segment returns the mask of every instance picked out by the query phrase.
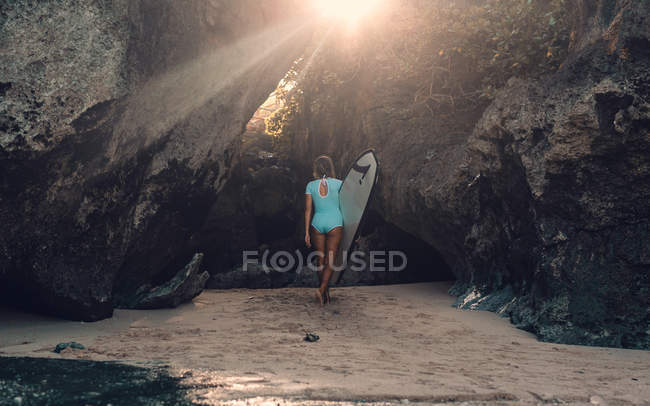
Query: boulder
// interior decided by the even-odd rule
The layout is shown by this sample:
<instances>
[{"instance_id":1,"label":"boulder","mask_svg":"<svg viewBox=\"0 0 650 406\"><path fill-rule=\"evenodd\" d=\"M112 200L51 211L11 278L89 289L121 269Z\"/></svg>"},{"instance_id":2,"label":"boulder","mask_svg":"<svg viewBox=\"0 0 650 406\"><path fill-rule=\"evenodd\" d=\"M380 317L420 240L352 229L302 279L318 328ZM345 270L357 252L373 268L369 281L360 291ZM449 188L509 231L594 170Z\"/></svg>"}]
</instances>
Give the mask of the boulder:
<instances>
[{"instance_id":1,"label":"boulder","mask_svg":"<svg viewBox=\"0 0 650 406\"><path fill-rule=\"evenodd\" d=\"M256 1L252 0L193 0L187 2L148 0L79 3L67 0L58 2L11 1L0 10L0 138L0 270L0 301L72 319L96 320L111 316L114 294L128 296L144 285L170 280L195 252L204 252L209 266L230 262L236 247L225 249L218 241L246 241L247 236L231 238L233 224L244 230L248 220L241 210L238 195L224 185L237 172L240 138L246 123L303 51L310 27L293 0ZM224 207L231 212L228 223L220 222Z\"/></svg>"},{"instance_id":2,"label":"boulder","mask_svg":"<svg viewBox=\"0 0 650 406\"><path fill-rule=\"evenodd\" d=\"M171 279L162 285L154 287L147 285L141 286L132 298L123 299L116 305L121 308L140 309L174 308L183 303L190 301L202 292L209 277L209 273L205 271L201 273L201 268L203 260L203 254L197 253L187 265L182 269Z\"/></svg>"}]
</instances>

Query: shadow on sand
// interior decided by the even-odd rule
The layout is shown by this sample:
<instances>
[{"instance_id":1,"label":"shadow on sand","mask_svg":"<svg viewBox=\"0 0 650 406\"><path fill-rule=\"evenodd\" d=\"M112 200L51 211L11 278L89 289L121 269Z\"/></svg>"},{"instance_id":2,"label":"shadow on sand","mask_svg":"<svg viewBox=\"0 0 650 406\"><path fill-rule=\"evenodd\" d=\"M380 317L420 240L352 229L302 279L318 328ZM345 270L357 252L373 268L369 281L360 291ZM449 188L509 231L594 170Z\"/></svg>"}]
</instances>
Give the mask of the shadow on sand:
<instances>
[{"instance_id":1,"label":"shadow on sand","mask_svg":"<svg viewBox=\"0 0 650 406\"><path fill-rule=\"evenodd\" d=\"M53 404L118 405L126 404L131 405L190 405L191 401L187 397L187 390L180 385L180 379L170 376L164 367L147 368L133 366L112 362L97 362L91 361L20 357L0 357L0 404L49 405Z\"/></svg>"}]
</instances>

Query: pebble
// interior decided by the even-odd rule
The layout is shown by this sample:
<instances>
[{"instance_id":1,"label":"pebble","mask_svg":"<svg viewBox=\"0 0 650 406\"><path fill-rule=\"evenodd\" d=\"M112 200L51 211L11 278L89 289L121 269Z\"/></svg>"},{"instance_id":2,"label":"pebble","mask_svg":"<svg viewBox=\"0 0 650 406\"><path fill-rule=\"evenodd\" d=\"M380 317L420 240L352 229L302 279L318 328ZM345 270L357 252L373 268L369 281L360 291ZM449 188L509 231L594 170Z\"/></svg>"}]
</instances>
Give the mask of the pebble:
<instances>
[{"instance_id":1,"label":"pebble","mask_svg":"<svg viewBox=\"0 0 650 406\"><path fill-rule=\"evenodd\" d=\"M596 405L606 405L606 404L603 398L599 396L595 395L590 397L590 403Z\"/></svg>"}]
</instances>

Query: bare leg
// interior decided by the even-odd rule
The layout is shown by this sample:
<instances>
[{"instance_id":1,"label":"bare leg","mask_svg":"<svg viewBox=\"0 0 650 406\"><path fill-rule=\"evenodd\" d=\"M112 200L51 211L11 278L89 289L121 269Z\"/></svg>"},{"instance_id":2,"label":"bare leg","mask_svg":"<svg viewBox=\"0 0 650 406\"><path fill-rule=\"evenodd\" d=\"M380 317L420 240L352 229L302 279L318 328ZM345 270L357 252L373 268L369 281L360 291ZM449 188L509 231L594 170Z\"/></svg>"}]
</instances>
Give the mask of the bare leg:
<instances>
[{"instance_id":1,"label":"bare leg","mask_svg":"<svg viewBox=\"0 0 650 406\"><path fill-rule=\"evenodd\" d=\"M334 261L343 233L343 227L336 227L327 233L326 244L325 270L324 270L321 282L320 289L321 295L325 297L328 288L329 282L333 273L332 264Z\"/></svg>"},{"instance_id":2,"label":"bare leg","mask_svg":"<svg viewBox=\"0 0 650 406\"><path fill-rule=\"evenodd\" d=\"M317 271L319 282L319 286L322 284L325 259L326 234L319 233L312 225L311 229L312 235L311 239L313 247L319 254L317 260L318 267ZM322 306L322 299L321 304Z\"/></svg>"},{"instance_id":3,"label":"bare leg","mask_svg":"<svg viewBox=\"0 0 650 406\"><path fill-rule=\"evenodd\" d=\"M319 233L312 225L311 230L312 234L311 238L312 244L314 248L319 254L317 259L318 269L317 271L319 280L319 287L322 280L324 265L325 254L326 234Z\"/></svg>"}]
</instances>

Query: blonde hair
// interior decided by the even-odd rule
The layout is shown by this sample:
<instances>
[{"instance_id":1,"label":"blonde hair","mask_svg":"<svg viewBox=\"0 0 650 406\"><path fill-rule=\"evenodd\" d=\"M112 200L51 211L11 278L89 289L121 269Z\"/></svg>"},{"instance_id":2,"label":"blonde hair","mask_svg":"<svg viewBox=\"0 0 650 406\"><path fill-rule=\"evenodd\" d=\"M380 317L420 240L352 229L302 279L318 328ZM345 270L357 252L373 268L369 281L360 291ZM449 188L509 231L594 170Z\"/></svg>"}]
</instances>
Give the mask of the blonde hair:
<instances>
[{"instance_id":1,"label":"blonde hair","mask_svg":"<svg viewBox=\"0 0 650 406\"><path fill-rule=\"evenodd\" d=\"M314 160L313 165L313 174L314 178L330 177L334 178L336 177L335 168L332 160L329 156L325 155L321 155Z\"/></svg>"}]
</instances>

